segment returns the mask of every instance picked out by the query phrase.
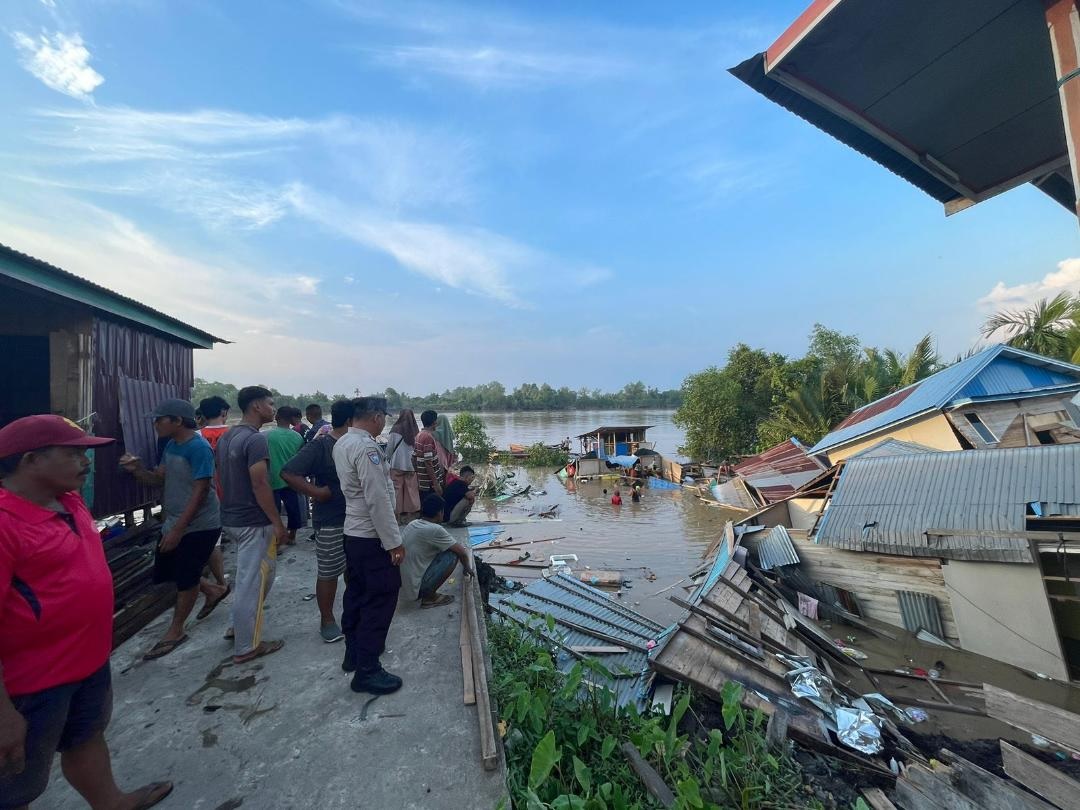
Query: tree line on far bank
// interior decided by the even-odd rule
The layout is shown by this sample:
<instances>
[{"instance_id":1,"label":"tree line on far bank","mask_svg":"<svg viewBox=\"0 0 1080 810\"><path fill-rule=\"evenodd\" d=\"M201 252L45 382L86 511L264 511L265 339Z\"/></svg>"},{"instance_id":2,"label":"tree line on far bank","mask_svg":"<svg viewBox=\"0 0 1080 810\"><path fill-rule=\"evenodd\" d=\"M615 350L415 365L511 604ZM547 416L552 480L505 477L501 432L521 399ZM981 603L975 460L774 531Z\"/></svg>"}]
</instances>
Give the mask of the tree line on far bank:
<instances>
[{"instance_id":1,"label":"tree line on far bank","mask_svg":"<svg viewBox=\"0 0 1080 810\"><path fill-rule=\"evenodd\" d=\"M426 408L444 411L530 411L553 410L675 408L682 403L682 393L679 389L661 390L638 381L627 384L620 391L610 392L584 388L575 390L565 387L555 388L548 384L525 383L508 392L503 384L495 382L474 386L462 386L439 393L415 396L388 387L384 393L392 410L411 408L418 412ZM317 403L326 408L335 399L357 394L332 395L319 391L309 394L286 394L271 388L276 404L303 408L310 403ZM194 402L213 395L219 395L235 406L238 387L232 384L196 378L192 396Z\"/></svg>"}]
</instances>

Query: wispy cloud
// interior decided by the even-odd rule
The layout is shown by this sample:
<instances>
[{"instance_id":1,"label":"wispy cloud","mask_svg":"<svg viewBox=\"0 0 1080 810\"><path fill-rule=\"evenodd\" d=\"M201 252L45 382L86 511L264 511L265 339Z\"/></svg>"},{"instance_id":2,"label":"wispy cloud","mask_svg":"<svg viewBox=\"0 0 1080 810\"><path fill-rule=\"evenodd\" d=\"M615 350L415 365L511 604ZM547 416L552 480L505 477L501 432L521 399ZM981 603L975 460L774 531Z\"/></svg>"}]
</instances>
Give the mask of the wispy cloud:
<instances>
[{"instance_id":1,"label":"wispy cloud","mask_svg":"<svg viewBox=\"0 0 1080 810\"><path fill-rule=\"evenodd\" d=\"M89 65L91 54L79 34L68 34L61 32L43 33L35 37L16 31L13 35L14 44L21 57L21 63L24 68L50 88L75 98L86 99L90 98L95 89L105 81L103 76Z\"/></svg>"},{"instance_id":2,"label":"wispy cloud","mask_svg":"<svg viewBox=\"0 0 1080 810\"><path fill-rule=\"evenodd\" d=\"M483 88L520 88L526 85L539 85L562 81L588 81L618 76L626 72L629 66L618 60L601 56L584 55L557 51L507 49L487 44L477 44L471 46L403 45L397 47L363 49L378 64L410 72L422 72L460 81Z\"/></svg>"},{"instance_id":3,"label":"wispy cloud","mask_svg":"<svg viewBox=\"0 0 1080 810\"><path fill-rule=\"evenodd\" d=\"M1063 291L1074 293L1080 292L1080 258L1069 258L1058 262L1057 270L1045 274L1041 280L1009 286L999 280L990 291L978 300L977 305L986 312L1006 308L1018 308L1030 305L1040 299L1052 297Z\"/></svg>"}]
</instances>

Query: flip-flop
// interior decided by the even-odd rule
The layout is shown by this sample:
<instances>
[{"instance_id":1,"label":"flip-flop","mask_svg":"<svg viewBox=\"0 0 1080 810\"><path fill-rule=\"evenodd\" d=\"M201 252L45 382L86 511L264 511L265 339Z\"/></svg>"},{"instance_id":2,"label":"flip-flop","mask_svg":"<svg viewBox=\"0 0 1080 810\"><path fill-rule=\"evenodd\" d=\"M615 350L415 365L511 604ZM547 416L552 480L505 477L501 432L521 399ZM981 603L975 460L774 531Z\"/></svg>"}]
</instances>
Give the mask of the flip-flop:
<instances>
[{"instance_id":1,"label":"flip-flop","mask_svg":"<svg viewBox=\"0 0 1080 810\"><path fill-rule=\"evenodd\" d=\"M223 601L231 594L231 583L228 583L225 591L220 597L212 601L206 601L196 616L196 620L202 620L209 616L216 608Z\"/></svg>"},{"instance_id":2,"label":"flip-flop","mask_svg":"<svg viewBox=\"0 0 1080 810\"><path fill-rule=\"evenodd\" d=\"M154 645L143 657L144 661L155 660L169 654L182 644L187 641L189 637L185 634L181 638L172 640L163 640Z\"/></svg>"},{"instance_id":3,"label":"flip-flop","mask_svg":"<svg viewBox=\"0 0 1080 810\"><path fill-rule=\"evenodd\" d=\"M234 665L241 665L252 661L258 658L266 656L276 652L282 649L285 642L281 640L262 642L259 648L239 657L234 656L233 661Z\"/></svg>"},{"instance_id":4,"label":"flip-flop","mask_svg":"<svg viewBox=\"0 0 1080 810\"><path fill-rule=\"evenodd\" d=\"M435 598L428 602L421 602L421 608L424 609L448 605L454 601L454 596L446 594L437 594Z\"/></svg>"},{"instance_id":5,"label":"flip-flop","mask_svg":"<svg viewBox=\"0 0 1080 810\"><path fill-rule=\"evenodd\" d=\"M169 795L173 789L173 783L169 782L155 782L138 789L138 791L143 796L134 807L134 810L146 810L156 805Z\"/></svg>"}]
</instances>

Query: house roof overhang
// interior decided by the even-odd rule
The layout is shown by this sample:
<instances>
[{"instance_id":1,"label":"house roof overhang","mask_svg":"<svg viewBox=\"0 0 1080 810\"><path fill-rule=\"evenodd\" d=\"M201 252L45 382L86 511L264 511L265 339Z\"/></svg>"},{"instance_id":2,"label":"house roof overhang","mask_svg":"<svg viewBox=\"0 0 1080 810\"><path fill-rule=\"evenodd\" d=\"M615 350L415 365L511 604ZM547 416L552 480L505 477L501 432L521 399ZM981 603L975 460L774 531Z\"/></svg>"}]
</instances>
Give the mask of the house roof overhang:
<instances>
[{"instance_id":1,"label":"house roof overhang","mask_svg":"<svg viewBox=\"0 0 1080 810\"><path fill-rule=\"evenodd\" d=\"M948 215L1028 181L1073 212L1075 199L1053 57L1041 0L905 0L817 0L766 50L730 70L752 88L915 185L941 203Z\"/></svg>"}]
</instances>

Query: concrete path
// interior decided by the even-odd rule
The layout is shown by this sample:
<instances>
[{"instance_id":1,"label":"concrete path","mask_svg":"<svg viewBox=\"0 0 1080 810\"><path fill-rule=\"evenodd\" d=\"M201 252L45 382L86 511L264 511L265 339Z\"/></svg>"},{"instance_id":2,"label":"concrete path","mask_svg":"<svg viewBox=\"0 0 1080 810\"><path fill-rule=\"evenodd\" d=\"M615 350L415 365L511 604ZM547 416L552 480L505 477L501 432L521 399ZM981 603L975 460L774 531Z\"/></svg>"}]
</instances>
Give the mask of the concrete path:
<instances>
[{"instance_id":1,"label":"concrete path","mask_svg":"<svg viewBox=\"0 0 1080 810\"><path fill-rule=\"evenodd\" d=\"M166 810L259 810L300 808L394 810L398 808L494 808L504 794L504 770L486 771L481 766L476 707L463 705L459 646L460 568L445 590L457 596L449 607L426 610L399 606L383 660L385 668L405 678L400 692L379 698L365 708L366 696L349 690L349 676L340 670L344 643L325 644L318 635L318 614L314 601L303 598L315 591L315 550L303 531L300 540L279 559L276 580L267 603L268 637L286 640L283 651L240 667L231 665L231 644L221 638L228 625L228 601L204 622L189 621L189 640L169 656L149 663L139 660L168 625L167 613L119 648L113 655L115 709L108 735L117 779L125 789L163 778L175 781L175 792L159 806ZM63 779L56 760L49 789L34 808L72 810L86 806Z\"/></svg>"}]
</instances>

